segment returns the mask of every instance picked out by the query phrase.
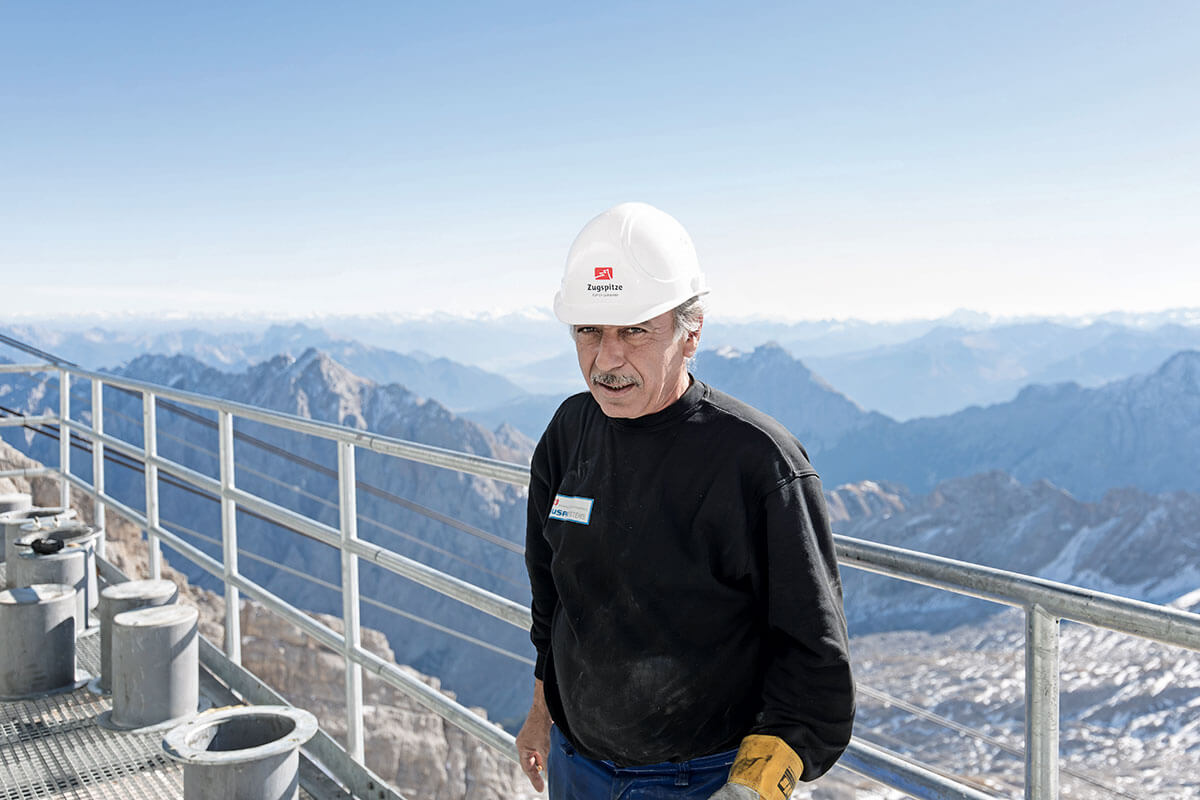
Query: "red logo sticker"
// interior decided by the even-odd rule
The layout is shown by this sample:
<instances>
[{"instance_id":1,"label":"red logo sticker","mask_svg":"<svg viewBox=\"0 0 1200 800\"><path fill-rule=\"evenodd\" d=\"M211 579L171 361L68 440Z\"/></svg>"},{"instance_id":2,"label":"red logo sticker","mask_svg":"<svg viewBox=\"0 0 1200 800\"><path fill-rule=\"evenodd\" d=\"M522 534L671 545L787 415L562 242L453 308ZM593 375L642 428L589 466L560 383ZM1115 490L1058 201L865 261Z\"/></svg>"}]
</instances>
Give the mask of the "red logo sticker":
<instances>
[{"instance_id":1,"label":"red logo sticker","mask_svg":"<svg viewBox=\"0 0 1200 800\"><path fill-rule=\"evenodd\" d=\"M594 268L594 280L613 280L613 268L610 266L599 266Z\"/></svg>"}]
</instances>

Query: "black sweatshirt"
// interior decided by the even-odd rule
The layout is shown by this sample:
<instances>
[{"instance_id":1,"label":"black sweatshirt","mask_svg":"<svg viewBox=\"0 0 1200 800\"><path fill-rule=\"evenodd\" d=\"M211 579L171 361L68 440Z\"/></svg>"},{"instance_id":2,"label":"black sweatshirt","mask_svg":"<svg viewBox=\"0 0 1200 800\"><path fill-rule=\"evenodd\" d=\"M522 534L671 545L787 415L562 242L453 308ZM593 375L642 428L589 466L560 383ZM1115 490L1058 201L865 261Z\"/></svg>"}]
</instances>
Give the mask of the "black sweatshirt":
<instances>
[{"instance_id":1,"label":"black sweatshirt","mask_svg":"<svg viewBox=\"0 0 1200 800\"><path fill-rule=\"evenodd\" d=\"M658 413L634 419L607 418L589 393L572 396L561 405L533 453L525 555L532 585L533 639L538 655L534 676L544 681L547 704L555 722L581 754L627 766L686 760L735 748L747 733L781 736L805 762L804 780L816 778L831 767L849 742L854 711L854 693L834 547L820 482L799 442L776 420L696 380L679 401Z\"/></svg>"}]
</instances>

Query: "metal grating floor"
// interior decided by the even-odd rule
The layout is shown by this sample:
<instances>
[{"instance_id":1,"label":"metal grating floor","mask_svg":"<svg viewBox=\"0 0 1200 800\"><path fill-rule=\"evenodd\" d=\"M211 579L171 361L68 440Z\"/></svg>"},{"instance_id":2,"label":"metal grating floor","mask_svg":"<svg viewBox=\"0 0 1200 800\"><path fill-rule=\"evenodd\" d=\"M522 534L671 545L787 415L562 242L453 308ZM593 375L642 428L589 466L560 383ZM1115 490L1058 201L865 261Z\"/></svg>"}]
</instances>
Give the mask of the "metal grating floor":
<instances>
[{"instance_id":1,"label":"metal grating floor","mask_svg":"<svg viewBox=\"0 0 1200 800\"><path fill-rule=\"evenodd\" d=\"M112 798L116 800L157 800L182 796L182 767L166 757L161 748L162 730L150 733L118 732L101 727L97 722L101 714L111 709L110 699L94 695L85 687L68 692L19 701L0 701L0 800L25 800L29 798ZM93 628L77 640L77 678L97 675L99 663L99 631Z\"/></svg>"},{"instance_id":2,"label":"metal grating floor","mask_svg":"<svg viewBox=\"0 0 1200 800\"><path fill-rule=\"evenodd\" d=\"M112 708L109 698L95 695L86 686L67 692L18 701L0 701L0 800L30 800L34 798L68 798L72 800L161 800L183 797L183 767L165 756L160 743L167 731L119 732L98 725L99 716ZM100 640L98 628L92 628L77 640L77 677L81 680L99 674ZM299 796L311 800L311 796L302 789Z\"/></svg>"}]
</instances>

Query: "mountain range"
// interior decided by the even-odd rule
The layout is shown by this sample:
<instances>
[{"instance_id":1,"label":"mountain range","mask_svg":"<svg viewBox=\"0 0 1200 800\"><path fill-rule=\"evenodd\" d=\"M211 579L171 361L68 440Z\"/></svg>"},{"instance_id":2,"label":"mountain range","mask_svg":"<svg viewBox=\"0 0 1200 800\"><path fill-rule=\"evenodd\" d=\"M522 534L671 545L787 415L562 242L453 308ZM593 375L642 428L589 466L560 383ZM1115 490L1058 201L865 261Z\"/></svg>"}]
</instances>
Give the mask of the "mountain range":
<instances>
[{"instance_id":1,"label":"mountain range","mask_svg":"<svg viewBox=\"0 0 1200 800\"><path fill-rule=\"evenodd\" d=\"M864 409L776 344L749 352L703 351L695 374L779 418L802 439L824 479L838 532L1158 600L1195 588L1200 575L1171 565L1195 565L1200 445L1200 352L1177 353L1152 372L1092 388L1069 384L1026 388L1009 402L903 423ZM219 370L188 356L144 355L116 371L130 377L523 464L534 442L509 424L487 429L427 397L357 375L326 353L311 349L258 362L240 371ZM361 535L523 603L528 599L520 550L525 505L521 490L359 452L358 473ZM386 632L399 660L438 676L468 702L487 706L493 717L511 723L527 708L529 645L523 634L366 564L361 579L366 597L498 645L514 657L483 651L407 618L365 604L363 621ZM333 446L247 421L237 425L237 484L330 525L337 525ZM246 574L297 605L324 613L340 609L337 591L315 589L300 574L337 584L341 570L335 553L312 541L243 513L238 521ZM931 599L901 583L889 589L847 570L847 611L857 633L918 627L933 630L995 612L974 610L949 595ZM163 405L159 412L159 452L202 473L217 476L216 439L211 413ZM213 555L220 550L203 536L219 535L219 509L213 501L164 484L161 498L163 519ZM0 375L0 405L31 412L57 408L55 379ZM106 431L136 443L141 441L141 402L110 389L106 394ZM109 465L108 489L136 509L145 501L140 471ZM57 442L5 427L3 435L39 460L57 463ZM86 385L76 381L73 411L84 420L90 416ZM91 460L78 453L72 468L89 476ZM196 569L188 577L210 587L214 581ZM489 535L511 543L507 549L486 540ZM455 516L461 525L447 525L441 515Z\"/></svg>"},{"instance_id":2,"label":"mountain range","mask_svg":"<svg viewBox=\"0 0 1200 800\"><path fill-rule=\"evenodd\" d=\"M1091 387L1150 371L1176 351L1200 348L1200 309L1183 309L1152 314L1110 314L1092 318L1043 318L1007 321L964 310L938 319L889 322L730 320L715 315L704 324L703 349L748 351L772 340L863 407L901 421L1011 400L1024 385L1069 382ZM397 382L419 395L488 421L523 415L530 403L546 405L545 394L559 399L582 388L567 329L543 309L488 317L362 315L318 318L272 324L256 320L110 320L89 326L76 321L0 326L1 332L90 368L116 367L144 353L188 355L221 370L239 370L281 354L299 357L309 346L324 351L359 375L383 384ZM532 435L519 418L506 420Z\"/></svg>"}]
</instances>

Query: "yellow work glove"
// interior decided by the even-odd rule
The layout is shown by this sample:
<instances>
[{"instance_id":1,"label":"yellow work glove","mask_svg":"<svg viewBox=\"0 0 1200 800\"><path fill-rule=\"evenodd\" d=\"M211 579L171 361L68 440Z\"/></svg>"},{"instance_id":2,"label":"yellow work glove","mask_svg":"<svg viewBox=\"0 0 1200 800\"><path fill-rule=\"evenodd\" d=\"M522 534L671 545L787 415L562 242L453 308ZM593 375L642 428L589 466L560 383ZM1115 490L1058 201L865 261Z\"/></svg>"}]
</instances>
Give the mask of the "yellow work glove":
<instances>
[{"instance_id":1,"label":"yellow work glove","mask_svg":"<svg viewBox=\"0 0 1200 800\"><path fill-rule=\"evenodd\" d=\"M803 762L790 747L779 737L763 735L749 735L743 739L726 784L708 800L788 800L803 770Z\"/></svg>"}]
</instances>

